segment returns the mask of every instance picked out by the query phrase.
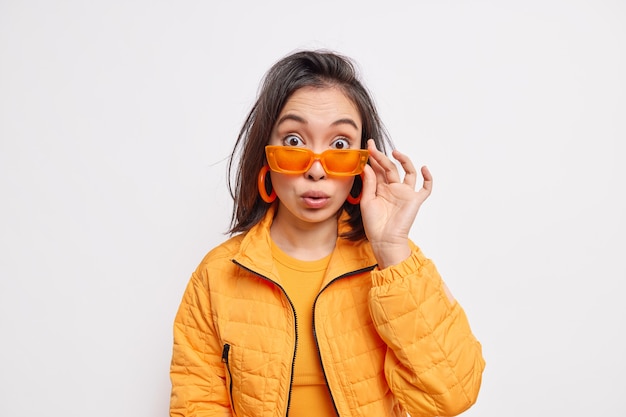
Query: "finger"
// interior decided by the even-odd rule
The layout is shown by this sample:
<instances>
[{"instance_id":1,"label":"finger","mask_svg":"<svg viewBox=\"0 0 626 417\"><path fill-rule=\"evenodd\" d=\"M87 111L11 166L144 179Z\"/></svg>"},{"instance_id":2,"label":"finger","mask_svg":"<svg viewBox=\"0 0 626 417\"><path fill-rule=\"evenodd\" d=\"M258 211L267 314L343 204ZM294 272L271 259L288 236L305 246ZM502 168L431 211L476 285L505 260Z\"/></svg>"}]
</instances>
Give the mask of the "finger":
<instances>
[{"instance_id":1,"label":"finger","mask_svg":"<svg viewBox=\"0 0 626 417\"><path fill-rule=\"evenodd\" d=\"M383 183L381 184L387 183L387 181L386 174L384 169L374 158L370 158L369 161L369 165L372 169L376 179L378 183Z\"/></svg>"},{"instance_id":2,"label":"finger","mask_svg":"<svg viewBox=\"0 0 626 417\"><path fill-rule=\"evenodd\" d=\"M394 182L400 182L400 178L397 167L386 155L377 149L374 141L370 139L368 142L368 149L370 153L370 162L373 161L377 163L377 168L379 168L384 175L385 182L389 183Z\"/></svg>"},{"instance_id":3,"label":"finger","mask_svg":"<svg viewBox=\"0 0 626 417\"><path fill-rule=\"evenodd\" d=\"M387 181L385 170L378 162L377 160L372 157L372 153L381 153L376 147L375 140L369 139L367 144L369 153L370 153L369 164L372 168L375 174L378 183L386 183Z\"/></svg>"},{"instance_id":4,"label":"finger","mask_svg":"<svg viewBox=\"0 0 626 417\"><path fill-rule=\"evenodd\" d=\"M422 187L417 193L425 200L431 193L433 188L433 179L432 175L429 170L426 166L422 166L421 173L424 179Z\"/></svg>"},{"instance_id":5,"label":"finger","mask_svg":"<svg viewBox=\"0 0 626 417\"><path fill-rule=\"evenodd\" d=\"M417 182L418 173L412 162L408 156L399 151L395 150L392 153L393 157L400 163L405 172L404 183L414 188Z\"/></svg>"},{"instance_id":6,"label":"finger","mask_svg":"<svg viewBox=\"0 0 626 417\"><path fill-rule=\"evenodd\" d=\"M370 165L366 165L363 172L363 184L361 202L361 207L363 207L367 202L372 200L376 197L377 179L377 175L374 171Z\"/></svg>"}]
</instances>

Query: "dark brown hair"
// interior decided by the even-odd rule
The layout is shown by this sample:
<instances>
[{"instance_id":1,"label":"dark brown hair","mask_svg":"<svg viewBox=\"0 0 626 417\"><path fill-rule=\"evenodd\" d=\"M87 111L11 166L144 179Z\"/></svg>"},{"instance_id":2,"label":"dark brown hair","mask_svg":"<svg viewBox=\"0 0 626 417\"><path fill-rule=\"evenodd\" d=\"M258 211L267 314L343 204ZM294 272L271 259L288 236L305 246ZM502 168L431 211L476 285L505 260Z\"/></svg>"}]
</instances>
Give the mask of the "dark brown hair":
<instances>
[{"instance_id":1,"label":"dark brown hair","mask_svg":"<svg viewBox=\"0 0 626 417\"><path fill-rule=\"evenodd\" d=\"M304 87L324 88L329 87L338 87L355 103L362 120L361 148L365 148L367 139L373 138L378 148L385 152L391 142L368 91L359 79L355 66L349 58L330 51L300 51L285 57L273 65L264 77L256 102L249 113L240 131L228 164L228 187L234 203L229 234L247 231L261 220L271 206L260 198L257 187L257 175L266 162L264 149L268 142L275 123L284 105L295 91ZM344 208L350 216L348 222L352 229L342 237L352 240L365 239L365 235L359 205L352 205L346 202ZM362 185L360 177L356 177L351 191L352 195L359 195ZM236 159L239 165L234 166Z\"/></svg>"}]
</instances>

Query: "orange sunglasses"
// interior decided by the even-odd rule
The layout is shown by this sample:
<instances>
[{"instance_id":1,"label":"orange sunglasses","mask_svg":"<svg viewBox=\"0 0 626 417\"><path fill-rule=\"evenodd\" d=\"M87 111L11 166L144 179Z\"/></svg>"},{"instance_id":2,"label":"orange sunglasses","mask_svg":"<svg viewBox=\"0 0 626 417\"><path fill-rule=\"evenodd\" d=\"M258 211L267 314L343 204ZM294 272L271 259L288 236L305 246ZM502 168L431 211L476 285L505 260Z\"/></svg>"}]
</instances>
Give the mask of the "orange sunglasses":
<instances>
[{"instance_id":1,"label":"orange sunglasses","mask_svg":"<svg viewBox=\"0 0 626 417\"><path fill-rule=\"evenodd\" d=\"M287 174L301 174L306 172L313 164L315 160L319 160L327 174L335 176L352 176L360 174L363 170L367 162L370 153L364 149L330 149L318 154L307 148L286 146L273 146L269 145L265 147L267 160L271 170L275 172Z\"/></svg>"}]
</instances>

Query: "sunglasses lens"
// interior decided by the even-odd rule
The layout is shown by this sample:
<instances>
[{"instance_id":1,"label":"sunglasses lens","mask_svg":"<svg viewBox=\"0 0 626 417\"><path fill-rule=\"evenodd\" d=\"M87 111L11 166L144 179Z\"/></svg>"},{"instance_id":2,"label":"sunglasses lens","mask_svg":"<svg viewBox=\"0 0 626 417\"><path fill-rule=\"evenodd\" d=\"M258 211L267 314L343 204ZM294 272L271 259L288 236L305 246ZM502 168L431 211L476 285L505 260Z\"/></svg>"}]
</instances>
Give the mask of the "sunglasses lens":
<instances>
[{"instance_id":1,"label":"sunglasses lens","mask_svg":"<svg viewBox=\"0 0 626 417\"><path fill-rule=\"evenodd\" d=\"M351 174L358 169L361 157L358 152L347 150L346 151L340 150L334 151L326 151L324 154L324 161L326 168L330 173L341 174Z\"/></svg>"},{"instance_id":2,"label":"sunglasses lens","mask_svg":"<svg viewBox=\"0 0 626 417\"><path fill-rule=\"evenodd\" d=\"M311 160L311 156L310 152L304 149L291 149L287 147L277 147L275 150L276 163L280 169L289 172L301 172L306 170Z\"/></svg>"}]
</instances>

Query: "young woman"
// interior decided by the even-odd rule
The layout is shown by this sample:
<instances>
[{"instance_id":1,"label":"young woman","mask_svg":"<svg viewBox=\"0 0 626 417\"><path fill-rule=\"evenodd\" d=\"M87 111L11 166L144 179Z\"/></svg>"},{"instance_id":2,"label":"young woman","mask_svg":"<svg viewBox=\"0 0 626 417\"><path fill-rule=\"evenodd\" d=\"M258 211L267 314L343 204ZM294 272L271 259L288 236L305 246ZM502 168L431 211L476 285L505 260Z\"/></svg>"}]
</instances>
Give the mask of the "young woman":
<instances>
[{"instance_id":1,"label":"young woman","mask_svg":"<svg viewBox=\"0 0 626 417\"><path fill-rule=\"evenodd\" d=\"M480 345L473 335L464 312L446 288L434 266L407 237L419 209L432 190L432 176L426 167L421 168L422 184L418 191L419 174L408 157L394 149L392 155L402 167L403 175L383 151L389 141L370 96L357 77L351 60L331 52L305 51L286 56L268 71L257 101L244 124L231 157L231 172L238 160L231 192L235 202L229 240L209 252L191 277L175 320L170 416L407 416L449 416L459 414L476 402L484 366Z\"/></svg>"}]
</instances>

